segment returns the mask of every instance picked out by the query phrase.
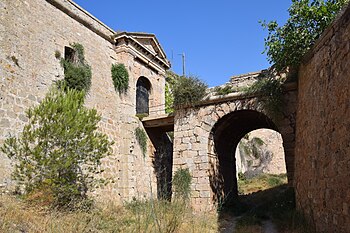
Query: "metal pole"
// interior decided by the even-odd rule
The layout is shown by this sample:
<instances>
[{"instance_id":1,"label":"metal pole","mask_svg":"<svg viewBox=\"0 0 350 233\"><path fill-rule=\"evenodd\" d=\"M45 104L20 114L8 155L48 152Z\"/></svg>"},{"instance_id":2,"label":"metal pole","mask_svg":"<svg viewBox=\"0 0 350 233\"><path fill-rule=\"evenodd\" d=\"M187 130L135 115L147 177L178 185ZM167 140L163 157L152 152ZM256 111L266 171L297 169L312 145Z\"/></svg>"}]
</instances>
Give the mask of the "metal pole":
<instances>
[{"instance_id":1,"label":"metal pole","mask_svg":"<svg viewBox=\"0 0 350 233\"><path fill-rule=\"evenodd\" d=\"M183 77L187 77L186 76L185 73L186 75L185 70L185 53L182 53L182 57L183 69Z\"/></svg>"}]
</instances>

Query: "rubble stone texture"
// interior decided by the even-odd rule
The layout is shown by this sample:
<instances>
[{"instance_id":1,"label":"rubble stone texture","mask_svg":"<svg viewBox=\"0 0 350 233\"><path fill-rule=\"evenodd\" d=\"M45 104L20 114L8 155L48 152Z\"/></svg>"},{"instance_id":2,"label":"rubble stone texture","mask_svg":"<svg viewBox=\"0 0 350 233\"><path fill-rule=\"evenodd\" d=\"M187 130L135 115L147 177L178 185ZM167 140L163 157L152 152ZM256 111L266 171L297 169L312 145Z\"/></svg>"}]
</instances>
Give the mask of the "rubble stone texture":
<instances>
[{"instance_id":1,"label":"rubble stone texture","mask_svg":"<svg viewBox=\"0 0 350 233\"><path fill-rule=\"evenodd\" d=\"M240 139L247 133L253 130L261 128L270 128L278 131L282 134L288 178L290 184L293 185L294 161L294 136L296 97L297 94L295 90L290 90L284 94L285 105L283 117L277 121L268 124L264 122L269 118L262 108L261 103L255 98L248 98L244 96L238 96L234 94L230 94L224 98L224 102L218 97L216 102L214 99L210 99L192 108L188 108L177 111L175 116L174 137L173 172L181 168L189 168L192 175L192 182L191 186L192 190L191 199L192 205L196 211L210 211L215 209L221 202L220 198L225 198L224 190L235 178L232 177L235 173L234 169L235 163L234 157L229 157L225 155L220 162L218 150L215 144L221 141L231 143L231 138L239 139L231 147L223 148L232 150L233 154ZM230 128L229 132L221 133L221 136L215 139L214 131L221 120L223 128ZM222 176L224 172L227 180L227 182ZM235 125L238 119L240 123ZM236 113L240 114L235 117Z\"/></svg>"},{"instance_id":2,"label":"rubble stone texture","mask_svg":"<svg viewBox=\"0 0 350 233\"><path fill-rule=\"evenodd\" d=\"M303 210L305 214L315 225L317 232L349 232L350 224L350 124L350 6L345 10L323 35L306 58L299 71L298 102L296 137L295 180L296 196L298 209Z\"/></svg>"},{"instance_id":3,"label":"rubble stone texture","mask_svg":"<svg viewBox=\"0 0 350 233\"><path fill-rule=\"evenodd\" d=\"M252 154L246 153L245 148L240 147L240 145L237 146L235 154L236 162L236 170L237 176L239 172L243 173L247 172L250 174L259 174L263 173L272 174L286 174L286 168L282 137L279 133L273 130L267 129L258 129L260 130L255 130L249 133L249 140L256 138L260 139L263 143L262 145L256 144L257 152L257 157L254 157ZM239 143L243 143L243 147L248 146L248 140L242 139Z\"/></svg>"}]
</instances>

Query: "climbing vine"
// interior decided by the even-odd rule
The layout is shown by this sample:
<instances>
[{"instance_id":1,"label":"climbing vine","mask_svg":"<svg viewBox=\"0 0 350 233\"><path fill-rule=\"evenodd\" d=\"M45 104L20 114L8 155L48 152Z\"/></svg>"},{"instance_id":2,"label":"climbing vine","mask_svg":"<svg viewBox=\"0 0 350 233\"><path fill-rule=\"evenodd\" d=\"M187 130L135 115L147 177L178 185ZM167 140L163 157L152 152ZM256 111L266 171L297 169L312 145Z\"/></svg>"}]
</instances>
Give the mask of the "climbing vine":
<instances>
[{"instance_id":1,"label":"climbing vine","mask_svg":"<svg viewBox=\"0 0 350 233\"><path fill-rule=\"evenodd\" d=\"M166 74L165 94L165 112L168 113L173 113L174 111L174 87L180 77L179 75L172 71L167 71Z\"/></svg>"},{"instance_id":2,"label":"climbing vine","mask_svg":"<svg viewBox=\"0 0 350 233\"><path fill-rule=\"evenodd\" d=\"M144 157L145 157L147 150L147 135L145 131L139 127L138 126L135 130L135 136L138 143L139 144Z\"/></svg>"},{"instance_id":3,"label":"climbing vine","mask_svg":"<svg viewBox=\"0 0 350 233\"><path fill-rule=\"evenodd\" d=\"M84 48L81 44L77 43L70 44L74 52L63 58L61 58L61 64L64 69L64 80L58 83L60 87L66 87L80 91L86 91L86 92L90 89L91 83L91 78L92 74L91 71L91 67L86 63L84 53Z\"/></svg>"},{"instance_id":4,"label":"climbing vine","mask_svg":"<svg viewBox=\"0 0 350 233\"><path fill-rule=\"evenodd\" d=\"M129 75L127 70L124 64L112 64L111 71L112 78L115 89L117 91L120 93L123 93L127 91L129 83Z\"/></svg>"},{"instance_id":5,"label":"climbing vine","mask_svg":"<svg viewBox=\"0 0 350 233\"><path fill-rule=\"evenodd\" d=\"M278 118L278 116L282 113L283 101L283 88L282 90L283 81L276 78L271 75L266 75L262 74L262 75L257 81L247 88L242 91L246 94L252 94L257 95L258 100L261 102L262 106L267 113L274 118Z\"/></svg>"},{"instance_id":6,"label":"climbing vine","mask_svg":"<svg viewBox=\"0 0 350 233\"><path fill-rule=\"evenodd\" d=\"M174 175L173 180L172 182L176 198L180 198L184 200L188 199L190 196L191 188L190 190L191 182L192 178L188 168L184 169L180 168L182 169L177 170Z\"/></svg>"}]
</instances>

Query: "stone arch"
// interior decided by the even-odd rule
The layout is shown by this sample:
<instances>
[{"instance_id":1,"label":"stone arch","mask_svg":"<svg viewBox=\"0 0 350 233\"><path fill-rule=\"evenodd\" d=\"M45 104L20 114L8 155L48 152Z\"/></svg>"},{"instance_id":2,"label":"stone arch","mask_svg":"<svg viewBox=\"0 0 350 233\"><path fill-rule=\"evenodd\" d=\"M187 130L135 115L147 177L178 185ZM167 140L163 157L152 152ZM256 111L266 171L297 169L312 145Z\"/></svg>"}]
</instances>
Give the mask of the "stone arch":
<instances>
[{"instance_id":1,"label":"stone arch","mask_svg":"<svg viewBox=\"0 0 350 233\"><path fill-rule=\"evenodd\" d=\"M136 114L149 114L150 107L150 103L152 90L152 86L150 81L146 77L142 76L137 80L136 87Z\"/></svg>"},{"instance_id":2,"label":"stone arch","mask_svg":"<svg viewBox=\"0 0 350 233\"><path fill-rule=\"evenodd\" d=\"M284 137L284 133L279 130L278 125L265 114L252 108L241 109L230 112L224 111L220 114L209 135L208 148L208 154L210 158L210 167L209 176L210 184L213 194L213 199L214 203L219 204L224 202L229 203L236 199L238 192L236 175L235 156L235 150L240 140L248 133L254 130L264 128L274 130L282 134L282 138ZM288 169L294 165L292 164L288 164L289 160L285 159L286 161L287 173L289 173ZM219 111L222 111L222 106L220 106ZM290 178L292 175L288 174Z\"/></svg>"}]
</instances>

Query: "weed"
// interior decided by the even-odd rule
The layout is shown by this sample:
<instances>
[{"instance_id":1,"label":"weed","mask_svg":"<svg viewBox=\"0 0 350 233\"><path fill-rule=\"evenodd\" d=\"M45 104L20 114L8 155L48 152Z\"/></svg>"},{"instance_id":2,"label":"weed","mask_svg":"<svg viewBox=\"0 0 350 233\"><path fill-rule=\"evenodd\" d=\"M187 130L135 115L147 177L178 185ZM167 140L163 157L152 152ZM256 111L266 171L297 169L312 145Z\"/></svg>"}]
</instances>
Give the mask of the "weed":
<instances>
[{"instance_id":1,"label":"weed","mask_svg":"<svg viewBox=\"0 0 350 233\"><path fill-rule=\"evenodd\" d=\"M142 128L138 127L135 129L135 133L136 139L138 143L139 144L144 157L145 157L147 150L147 138L148 138L146 133Z\"/></svg>"},{"instance_id":2,"label":"weed","mask_svg":"<svg viewBox=\"0 0 350 233\"><path fill-rule=\"evenodd\" d=\"M188 168L184 169L180 169L175 172L173 180L173 184L172 182L174 188L175 198L177 198L185 200L189 198L191 189L190 188L192 178Z\"/></svg>"},{"instance_id":3,"label":"weed","mask_svg":"<svg viewBox=\"0 0 350 233\"><path fill-rule=\"evenodd\" d=\"M237 90L232 87L233 86L227 85L223 87L221 87L219 86L214 88L214 95L226 95L230 93L236 92Z\"/></svg>"},{"instance_id":4,"label":"weed","mask_svg":"<svg viewBox=\"0 0 350 233\"><path fill-rule=\"evenodd\" d=\"M127 91L129 83L129 75L127 70L124 64L112 64L111 71L112 78L115 89L117 91L120 93L124 93Z\"/></svg>"},{"instance_id":5,"label":"weed","mask_svg":"<svg viewBox=\"0 0 350 233\"><path fill-rule=\"evenodd\" d=\"M55 58L57 59L61 59L61 52L57 50L55 52Z\"/></svg>"}]
</instances>

